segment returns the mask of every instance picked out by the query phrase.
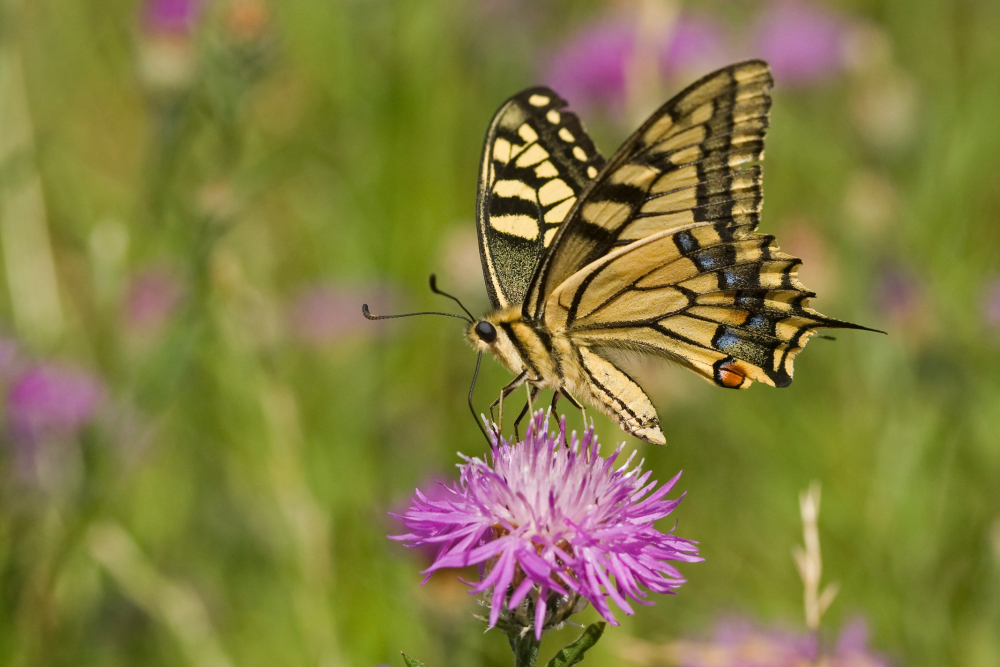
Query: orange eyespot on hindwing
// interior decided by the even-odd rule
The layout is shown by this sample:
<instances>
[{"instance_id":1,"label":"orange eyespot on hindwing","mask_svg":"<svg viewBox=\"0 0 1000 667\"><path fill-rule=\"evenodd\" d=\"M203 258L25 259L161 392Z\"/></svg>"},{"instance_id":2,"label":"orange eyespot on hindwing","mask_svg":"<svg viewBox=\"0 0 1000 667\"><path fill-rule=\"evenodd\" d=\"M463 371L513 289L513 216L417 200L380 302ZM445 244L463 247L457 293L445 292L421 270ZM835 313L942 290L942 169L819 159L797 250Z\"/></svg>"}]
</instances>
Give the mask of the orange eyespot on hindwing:
<instances>
[{"instance_id":1,"label":"orange eyespot on hindwing","mask_svg":"<svg viewBox=\"0 0 1000 667\"><path fill-rule=\"evenodd\" d=\"M716 365L714 376L714 380L717 385L724 387L737 389L748 385L752 381L747 376L747 370L743 368L740 363L731 359L727 359Z\"/></svg>"}]
</instances>

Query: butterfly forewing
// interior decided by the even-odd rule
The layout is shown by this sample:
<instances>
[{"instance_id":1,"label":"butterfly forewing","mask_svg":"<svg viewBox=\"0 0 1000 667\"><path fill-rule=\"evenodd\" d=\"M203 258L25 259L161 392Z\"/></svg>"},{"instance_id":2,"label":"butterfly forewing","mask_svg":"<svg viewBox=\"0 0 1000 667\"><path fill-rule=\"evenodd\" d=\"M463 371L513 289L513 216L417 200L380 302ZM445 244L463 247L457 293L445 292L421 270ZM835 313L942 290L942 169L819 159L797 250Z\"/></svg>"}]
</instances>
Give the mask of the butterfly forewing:
<instances>
[{"instance_id":1,"label":"butterfly forewing","mask_svg":"<svg viewBox=\"0 0 1000 667\"><path fill-rule=\"evenodd\" d=\"M477 211L479 246L489 296L494 308L521 304L540 258L552 242L558 228L587 184L605 163L575 114L564 110L568 103L547 87L536 87L521 92L504 103L494 116L487 133L482 154Z\"/></svg>"},{"instance_id":2,"label":"butterfly forewing","mask_svg":"<svg viewBox=\"0 0 1000 667\"><path fill-rule=\"evenodd\" d=\"M697 223L714 227L720 237L731 240L756 228L762 201L760 168L744 164L762 159L764 134L768 125L772 80L766 62L748 61L727 67L703 78L661 107L631 136L585 190L537 269L522 309L527 317L541 317L548 295L574 272L618 247L659 232Z\"/></svg>"}]
</instances>

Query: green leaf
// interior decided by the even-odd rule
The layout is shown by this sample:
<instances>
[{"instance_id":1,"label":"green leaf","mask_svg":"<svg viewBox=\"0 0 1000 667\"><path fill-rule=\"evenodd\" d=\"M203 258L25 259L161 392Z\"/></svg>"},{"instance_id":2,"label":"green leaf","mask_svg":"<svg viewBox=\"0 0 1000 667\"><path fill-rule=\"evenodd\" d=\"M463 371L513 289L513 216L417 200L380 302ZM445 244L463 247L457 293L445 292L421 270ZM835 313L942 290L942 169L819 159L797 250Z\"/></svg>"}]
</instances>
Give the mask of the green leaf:
<instances>
[{"instance_id":1,"label":"green leaf","mask_svg":"<svg viewBox=\"0 0 1000 667\"><path fill-rule=\"evenodd\" d=\"M569 667L583 660L585 652L594 646L601 637L606 626L606 622L600 622L589 625L580 637L562 649L547 663L546 667Z\"/></svg>"},{"instance_id":2,"label":"green leaf","mask_svg":"<svg viewBox=\"0 0 1000 667\"><path fill-rule=\"evenodd\" d=\"M408 656L404 653L401 653L405 662L408 667L425 667L423 663L415 659Z\"/></svg>"}]
</instances>

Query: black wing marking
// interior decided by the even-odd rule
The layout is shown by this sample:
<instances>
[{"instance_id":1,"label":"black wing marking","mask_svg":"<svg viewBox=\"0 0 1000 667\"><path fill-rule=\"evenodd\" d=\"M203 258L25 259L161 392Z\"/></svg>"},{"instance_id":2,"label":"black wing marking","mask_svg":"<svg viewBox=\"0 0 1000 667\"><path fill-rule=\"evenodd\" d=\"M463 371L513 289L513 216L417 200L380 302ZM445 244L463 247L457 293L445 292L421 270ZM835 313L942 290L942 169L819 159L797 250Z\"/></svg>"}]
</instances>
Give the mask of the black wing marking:
<instances>
[{"instance_id":1,"label":"black wing marking","mask_svg":"<svg viewBox=\"0 0 1000 667\"><path fill-rule=\"evenodd\" d=\"M522 91L505 102L495 114L487 132L482 155L477 203L477 223L480 251L487 291L494 308L521 304L540 259L552 242L559 227L583 190L604 165L604 160L575 114L564 110L568 103L548 87L536 87Z\"/></svg>"}]
</instances>

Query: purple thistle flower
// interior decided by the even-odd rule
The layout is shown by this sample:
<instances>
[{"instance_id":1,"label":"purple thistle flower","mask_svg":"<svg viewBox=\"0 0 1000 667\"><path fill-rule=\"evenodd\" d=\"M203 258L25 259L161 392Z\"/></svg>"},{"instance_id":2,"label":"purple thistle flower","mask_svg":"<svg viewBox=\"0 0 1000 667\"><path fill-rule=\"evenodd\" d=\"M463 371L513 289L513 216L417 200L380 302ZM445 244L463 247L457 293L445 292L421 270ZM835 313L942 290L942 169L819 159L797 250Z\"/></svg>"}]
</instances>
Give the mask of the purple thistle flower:
<instances>
[{"instance_id":1,"label":"purple thistle flower","mask_svg":"<svg viewBox=\"0 0 1000 667\"><path fill-rule=\"evenodd\" d=\"M72 435L90 421L105 395L104 386L97 378L79 369L53 364L39 364L26 369L13 380L6 398L6 408L8 425L15 441L31 444L46 438Z\"/></svg>"},{"instance_id":2,"label":"purple thistle flower","mask_svg":"<svg viewBox=\"0 0 1000 667\"><path fill-rule=\"evenodd\" d=\"M175 33L185 34L192 30L199 16L201 7L199 0L148 0L143 9L143 17L145 25L150 32Z\"/></svg>"},{"instance_id":3,"label":"purple thistle flower","mask_svg":"<svg viewBox=\"0 0 1000 667\"><path fill-rule=\"evenodd\" d=\"M669 39L665 40L660 51L660 63L661 71L670 76L693 73L698 76L730 63L734 59L727 45L730 41L724 26L708 15L694 14L681 14L671 29Z\"/></svg>"},{"instance_id":4,"label":"purple thistle flower","mask_svg":"<svg viewBox=\"0 0 1000 667\"><path fill-rule=\"evenodd\" d=\"M655 529L652 523L668 515L681 500L663 500L679 478L679 474L660 488L639 465L628 471L632 456L618 468L613 467L625 444L621 445L607 458L602 458L593 426L567 443L565 418L560 419L559 433L549 433L547 412L538 410L532 417L524 440L513 444L492 434L492 466L478 458L464 457L459 483L447 487L445 497L435 501L418 490L402 520L411 533L393 538L417 546L432 544L440 546L435 562L423 572L428 575L439 569L479 565L484 568L484 578L469 591L473 594L492 590L489 626L495 626L503 613L505 622L523 627L534 625L536 640L548 627L556 627L589 601L610 624L617 625L608 597L626 614L634 613L629 600L645 604L646 590L670 594L686 580L668 561L700 562L695 543Z\"/></svg>"},{"instance_id":5,"label":"purple thistle flower","mask_svg":"<svg viewBox=\"0 0 1000 667\"><path fill-rule=\"evenodd\" d=\"M807 2L788 0L773 3L762 13L757 26L756 43L760 56L769 61L776 80L783 85L796 85L809 84L827 78L841 69L843 65L843 47L844 23L841 18L829 11Z\"/></svg>"},{"instance_id":6,"label":"purple thistle flower","mask_svg":"<svg viewBox=\"0 0 1000 667\"><path fill-rule=\"evenodd\" d=\"M626 88L627 67L633 55L636 37L634 23L624 17L592 25L581 31L552 57L543 76L544 81L579 109L595 104L612 106L624 102Z\"/></svg>"},{"instance_id":7,"label":"purple thistle flower","mask_svg":"<svg viewBox=\"0 0 1000 667\"><path fill-rule=\"evenodd\" d=\"M876 279L873 294L876 308L891 325L894 331L898 331L907 338L918 340L926 336L933 323L932 305L928 300L927 295L918 275L912 271L889 262Z\"/></svg>"},{"instance_id":8,"label":"purple thistle flower","mask_svg":"<svg viewBox=\"0 0 1000 667\"><path fill-rule=\"evenodd\" d=\"M543 74L544 80L579 109L594 105L601 105L614 111L626 101L629 74L635 57L646 57L636 51L640 28L639 18L626 12L600 20L582 29L552 56ZM725 26L707 15L683 13L673 22L667 21L651 27L653 45L661 73L666 76L695 74L699 75L730 62L733 56L727 46L729 40Z\"/></svg>"},{"instance_id":9,"label":"purple thistle flower","mask_svg":"<svg viewBox=\"0 0 1000 667\"><path fill-rule=\"evenodd\" d=\"M888 667L889 662L868 647L867 628L863 619L856 619L845 625L832 651L822 648L815 633L797 633L780 630L760 628L749 620L736 618L724 621L716 626L714 638L709 641L682 640L669 645L669 652L680 667L797 667L803 665L821 664L830 667Z\"/></svg>"},{"instance_id":10,"label":"purple thistle flower","mask_svg":"<svg viewBox=\"0 0 1000 667\"><path fill-rule=\"evenodd\" d=\"M445 501L451 497L451 493L448 487L446 479L441 475L435 474L428 477L420 486L426 489L424 493L427 500L431 502ZM433 564L439 550L439 545L434 543L424 543L417 545L413 545L413 550L422 564ZM393 511L389 511L391 530L405 529L404 517L406 509L410 502L409 498L406 503L394 503Z\"/></svg>"},{"instance_id":11,"label":"purple thistle flower","mask_svg":"<svg viewBox=\"0 0 1000 667\"><path fill-rule=\"evenodd\" d=\"M141 21L144 33L139 44L137 65L139 74L152 93L172 95L187 90L193 81L196 73L196 45L193 39L201 11L201 2L197 0L146 0L141 10Z\"/></svg>"}]
</instances>

